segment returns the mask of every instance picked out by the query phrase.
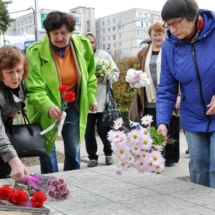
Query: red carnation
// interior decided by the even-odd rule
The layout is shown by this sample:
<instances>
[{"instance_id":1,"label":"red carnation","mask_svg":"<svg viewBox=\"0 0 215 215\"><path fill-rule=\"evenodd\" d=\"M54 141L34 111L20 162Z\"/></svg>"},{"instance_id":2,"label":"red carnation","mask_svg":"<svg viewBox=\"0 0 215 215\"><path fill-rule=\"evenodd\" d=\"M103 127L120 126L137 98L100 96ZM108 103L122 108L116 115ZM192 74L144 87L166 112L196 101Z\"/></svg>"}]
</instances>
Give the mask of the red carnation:
<instances>
[{"instance_id":1,"label":"red carnation","mask_svg":"<svg viewBox=\"0 0 215 215\"><path fill-rule=\"evenodd\" d=\"M34 193L32 199L31 197L31 202L33 207L37 207L39 208L43 207L44 202L48 199L47 198L44 194L43 192L39 191L40 192L36 192Z\"/></svg>"},{"instance_id":2,"label":"red carnation","mask_svg":"<svg viewBox=\"0 0 215 215\"><path fill-rule=\"evenodd\" d=\"M15 188L11 194L11 198L10 200L14 203L19 205L23 205L27 202L28 198L27 193L25 191L17 189L16 190Z\"/></svg>"},{"instance_id":3,"label":"red carnation","mask_svg":"<svg viewBox=\"0 0 215 215\"><path fill-rule=\"evenodd\" d=\"M7 200L9 200L12 192L13 192L13 189L7 185L4 186L3 185L1 189L0 187L0 199Z\"/></svg>"},{"instance_id":4,"label":"red carnation","mask_svg":"<svg viewBox=\"0 0 215 215\"><path fill-rule=\"evenodd\" d=\"M58 89L60 92L64 92L68 91L69 87L67 85L63 85L58 88Z\"/></svg>"},{"instance_id":5,"label":"red carnation","mask_svg":"<svg viewBox=\"0 0 215 215\"><path fill-rule=\"evenodd\" d=\"M68 92L67 91L64 97L64 99L68 102L74 102L75 100L75 93L71 91Z\"/></svg>"}]
</instances>

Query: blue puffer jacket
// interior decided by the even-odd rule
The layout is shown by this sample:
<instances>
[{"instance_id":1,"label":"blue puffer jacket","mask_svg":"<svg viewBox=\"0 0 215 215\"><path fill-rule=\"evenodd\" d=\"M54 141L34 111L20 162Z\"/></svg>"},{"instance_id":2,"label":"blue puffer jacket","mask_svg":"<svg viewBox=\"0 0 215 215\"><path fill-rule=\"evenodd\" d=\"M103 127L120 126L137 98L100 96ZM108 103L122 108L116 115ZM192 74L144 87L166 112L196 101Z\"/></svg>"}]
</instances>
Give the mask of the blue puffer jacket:
<instances>
[{"instance_id":1,"label":"blue puffer jacket","mask_svg":"<svg viewBox=\"0 0 215 215\"><path fill-rule=\"evenodd\" d=\"M156 111L157 109L157 125L161 124L165 124L169 126L169 124L173 109L177 97L178 89L178 82L180 82L181 90L182 94L181 98L180 113L182 126L184 130L192 132L208 132L215 131L215 115L205 115L208 109L207 105L210 103L211 99L215 94L215 16L212 11L204 10L199 10L204 20L204 26L198 37L193 44L191 44L184 40L180 40L173 35L168 31L168 37L164 42L162 48L162 55L161 74L160 83L158 87L157 94Z\"/></svg>"}]
</instances>

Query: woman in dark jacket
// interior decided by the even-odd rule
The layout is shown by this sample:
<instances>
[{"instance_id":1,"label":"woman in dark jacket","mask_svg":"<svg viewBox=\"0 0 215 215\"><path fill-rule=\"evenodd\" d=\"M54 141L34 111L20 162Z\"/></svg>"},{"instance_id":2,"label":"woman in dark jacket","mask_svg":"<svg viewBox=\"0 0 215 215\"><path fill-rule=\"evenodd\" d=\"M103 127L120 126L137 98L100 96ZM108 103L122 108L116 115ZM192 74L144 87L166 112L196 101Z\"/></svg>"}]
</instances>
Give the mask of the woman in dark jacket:
<instances>
[{"instance_id":1,"label":"woman in dark jacket","mask_svg":"<svg viewBox=\"0 0 215 215\"><path fill-rule=\"evenodd\" d=\"M24 92L22 82L23 78L26 78L28 74L28 62L24 54L18 48L10 46L5 46L0 49L0 113L0 150L0 178L6 178L9 174L15 182L22 182L24 175L29 174L26 168L23 164L18 157L16 152L14 148L11 144L5 132L4 123L7 123L7 121L14 117L17 111L21 110L24 106Z\"/></svg>"},{"instance_id":2,"label":"woman in dark jacket","mask_svg":"<svg viewBox=\"0 0 215 215\"><path fill-rule=\"evenodd\" d=\"M185 131L186 138L188 143L190 156L189 167L191 179L193 183L215 188L215 83L215 17L214 12L206 10L200 10L195 0L168 0L164 5L162 11L162 18L165 22L167 29L167 38L164 42L162 48L162 57L160 83L158 87L156 108L157 112L157 119L158 131L164 135L167 135L170 120L175 101L178 95L178 82L180 82L181 92L180 117L182 126Z\"/></svg>"}]
</instances>

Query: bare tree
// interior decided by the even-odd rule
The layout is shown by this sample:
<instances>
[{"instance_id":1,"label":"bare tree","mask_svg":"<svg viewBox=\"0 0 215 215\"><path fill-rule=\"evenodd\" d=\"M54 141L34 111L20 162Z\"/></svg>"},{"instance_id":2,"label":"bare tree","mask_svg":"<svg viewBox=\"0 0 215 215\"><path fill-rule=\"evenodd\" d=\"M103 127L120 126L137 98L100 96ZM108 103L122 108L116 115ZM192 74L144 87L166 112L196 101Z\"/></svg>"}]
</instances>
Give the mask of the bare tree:
<instances>
[{"instance_id":1,"label":"bare tree","mask_svg":"<svg viewBox=\"0 0 215 215\"><path fill-rule=\"evenodd\" d=\"M10 23L14 21L15 20L11 18L7 9L8 4L10 4L14 1L10 0L4 0L6 1L0 0L0 34L2 34L3 35L4 45L5 45L7 41L5 39L4 35L8 28L10 27Z\"/></svg>"}]
</instances>

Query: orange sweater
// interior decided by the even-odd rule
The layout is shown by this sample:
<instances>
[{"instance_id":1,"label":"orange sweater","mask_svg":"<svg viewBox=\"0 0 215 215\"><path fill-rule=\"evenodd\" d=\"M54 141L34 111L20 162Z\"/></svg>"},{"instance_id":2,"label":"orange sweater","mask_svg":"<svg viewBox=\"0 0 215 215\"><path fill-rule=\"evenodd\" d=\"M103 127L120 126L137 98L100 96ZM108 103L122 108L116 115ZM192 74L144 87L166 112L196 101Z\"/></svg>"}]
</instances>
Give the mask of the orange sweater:
<instances>
[{"instance_id":1,"label":"orange sweater","mask_svg":"<svg viewBox=\"0 0 215 215\"><path fill-rule=\"evenodd\" d=\"M65 52L65 54L63 58L60 58L59 56L59 52L55 52L56 59L58 66L60 74L60 78L61 78L62 85L66 85L69 87L69 91L75 91L77 80L77 75L75 66L70 47L68 47Z\"/></svg>"}]
</instances>

